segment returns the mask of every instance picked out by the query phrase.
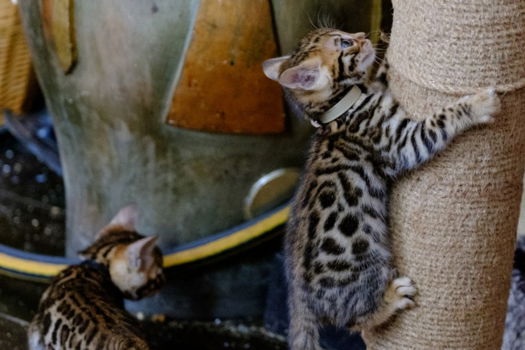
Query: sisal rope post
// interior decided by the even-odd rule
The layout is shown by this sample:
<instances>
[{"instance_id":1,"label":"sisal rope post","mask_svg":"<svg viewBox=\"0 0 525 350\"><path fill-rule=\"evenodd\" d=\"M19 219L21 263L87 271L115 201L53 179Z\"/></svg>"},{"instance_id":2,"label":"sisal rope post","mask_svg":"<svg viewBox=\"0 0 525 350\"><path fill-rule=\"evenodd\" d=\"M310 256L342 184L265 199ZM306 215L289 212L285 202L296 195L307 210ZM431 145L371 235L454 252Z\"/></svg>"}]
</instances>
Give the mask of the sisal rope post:
<instances>
[{"instance_id":1,"label":"sisal rope post","mask_svg":"<svg viewBox=\"0 0 525 350\"><path fill-rule=\"evenodd\" d=\"M368 350L427 350L456 349L495 350L501 347L522 187L525 151L525 1L505 0L394 0L394 20L388 53L391 87L395 96L414 119L420 119L461 96L494 86L502 97L502 112L496 116L496 123L465 132L448 149L427 165L403 178L393 190L391 201L391 223L395 261L401 275L412 277L419 288L416 309L402 312L391 325L364 333Z\"/></svg>"}]
</instances>

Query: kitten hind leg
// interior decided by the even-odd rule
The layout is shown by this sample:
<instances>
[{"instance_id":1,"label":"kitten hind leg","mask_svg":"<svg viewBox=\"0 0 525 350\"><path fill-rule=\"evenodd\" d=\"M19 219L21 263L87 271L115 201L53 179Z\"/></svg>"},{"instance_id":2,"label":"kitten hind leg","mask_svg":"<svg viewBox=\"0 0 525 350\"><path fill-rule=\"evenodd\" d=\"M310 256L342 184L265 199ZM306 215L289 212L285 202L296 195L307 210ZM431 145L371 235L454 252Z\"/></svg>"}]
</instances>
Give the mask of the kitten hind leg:
<instances>
[{"instance_id":1,"label":"kitten hind leg","mask_svg":"<svg viewBox=\"0 0 525 350\"><path fill-rule=\"evenodd\" d=\"M409 309L415 306L416 304L413 298L417 293L417 289L411 279L407 277L400 277L392 280L384 294L382 307L364 322L360 326L361 329L373 328L383 324L390 320L394 315L406 309Z\"/></svg>"},{"instance_id":2,"label":"kitten hind leg","mask_svg":"<svg viewBox=\"0 0 525 350\"><path fill-rule=\"evenodd\" d=\"M319 326L317 318L308 305L304 293L298 291L290 293L289 307L290 315L290 320L288 337L288 341L290 350L323 350L319 343Z\"/></svg>"}]
</instances>

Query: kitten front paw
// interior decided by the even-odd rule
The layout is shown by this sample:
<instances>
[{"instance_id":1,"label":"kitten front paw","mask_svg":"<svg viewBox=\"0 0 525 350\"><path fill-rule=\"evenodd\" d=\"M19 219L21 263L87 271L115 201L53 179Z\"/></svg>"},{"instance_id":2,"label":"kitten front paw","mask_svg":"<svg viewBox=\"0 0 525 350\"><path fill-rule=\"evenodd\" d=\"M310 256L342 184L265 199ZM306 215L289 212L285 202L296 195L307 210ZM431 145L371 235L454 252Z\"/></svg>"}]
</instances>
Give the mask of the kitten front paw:
<instances>
[{"instance_id":1,"label":"kitten front paw","mask_svg":"<svg viewBox=\"0 0 525 350\"><path fill-rule=\"evenodd\" d=\"M494 121L493 116L499 112L501 108L501 102L494 88L490 88L486 90L481 92L474 95L465 97L466 102L471 104L471 117L474 124L481 124L490 123Z\"/></svg>"}]
</instances>

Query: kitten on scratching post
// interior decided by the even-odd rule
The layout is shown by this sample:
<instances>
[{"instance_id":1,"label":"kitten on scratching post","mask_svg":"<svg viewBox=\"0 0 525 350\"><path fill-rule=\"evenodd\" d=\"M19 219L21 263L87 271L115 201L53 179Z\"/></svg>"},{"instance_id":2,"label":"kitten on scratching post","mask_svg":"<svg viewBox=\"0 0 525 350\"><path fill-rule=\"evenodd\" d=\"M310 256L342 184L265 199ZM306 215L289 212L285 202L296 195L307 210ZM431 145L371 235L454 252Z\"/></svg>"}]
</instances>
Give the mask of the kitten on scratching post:
<instances>
[{"instance_id":1,"label":"kitten on scratching post","mask_svg":"<svg viewBox=\"0 0 525 350\"><path fill-rule=\"evenodd\" d=\"M375 51L363 32L352 34L329 28L320 28L309 33L290 56L284 56L266 61L263 66L265 74L285 87L296 100L306 119L319 126L313 138L301 182L293 200L293 208L288 222L285 242L286 270L289 283L289 306L290 310L289 345L292 350L320 350L318 329L323 324L362 330L374 328L386 322L397 313L414 306L417 289L410 277L398 276L393 266L388 221L388 197L392 183L399 175L422 165L447 146L455 136L473 126L488 123L500 107L499 99L493 91L483 91L475 95L464 97L417 122L410 119L391 94L386 77L388 67L386 62L371 85L366 84L367 70L374 61Z\"/></svg>"}]
</instances>

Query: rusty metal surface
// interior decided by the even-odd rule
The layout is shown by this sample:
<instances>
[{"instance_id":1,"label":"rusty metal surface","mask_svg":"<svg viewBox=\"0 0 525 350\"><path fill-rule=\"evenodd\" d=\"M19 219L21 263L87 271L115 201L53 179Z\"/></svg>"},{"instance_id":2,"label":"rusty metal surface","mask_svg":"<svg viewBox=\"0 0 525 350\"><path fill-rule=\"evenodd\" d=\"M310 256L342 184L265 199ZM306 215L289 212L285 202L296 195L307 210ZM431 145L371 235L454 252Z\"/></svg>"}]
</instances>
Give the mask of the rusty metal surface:
<instances>
[{"instance_id":1,"label":"rusty metal surface","mask_svg":"<svg viewBox=\"0 0 525 350\"><path fill-rule=\"evenodd\" d=\"M59 63L65 73L69 73L73 68L77 59L77 54L75 38L74 15L74 0L42 0L42 14L44 30L47 38L55 49L55 53Z\"/></svg>"},{"instance_id":2,"label":"rusty metal surface","mask_svg":"<svg viewBox=\"0 0 525 350\"><path fill-rule=\"evenodd\" d=\"M280 87L264 76L261 67L264 60L278 54L273 31L269 0L240 1L236 0L201 0L189 47L185 57L181 76L173 96L173 101L168 118L170 125L209 132L256 134L278 133L284 131L285 117Z\"/></svg>"}]
</instances>

